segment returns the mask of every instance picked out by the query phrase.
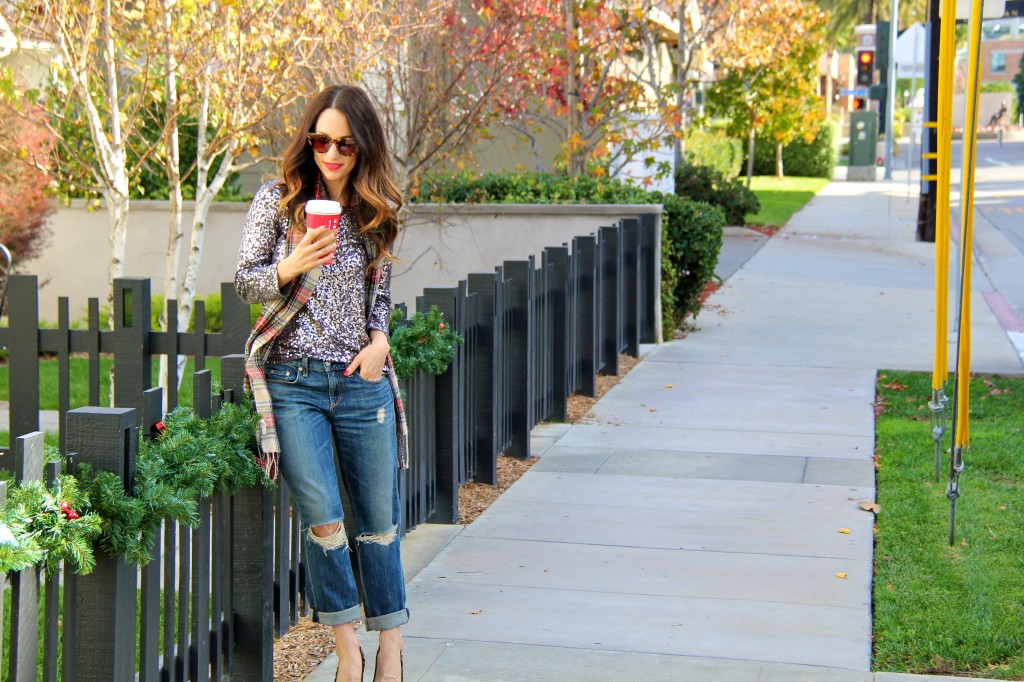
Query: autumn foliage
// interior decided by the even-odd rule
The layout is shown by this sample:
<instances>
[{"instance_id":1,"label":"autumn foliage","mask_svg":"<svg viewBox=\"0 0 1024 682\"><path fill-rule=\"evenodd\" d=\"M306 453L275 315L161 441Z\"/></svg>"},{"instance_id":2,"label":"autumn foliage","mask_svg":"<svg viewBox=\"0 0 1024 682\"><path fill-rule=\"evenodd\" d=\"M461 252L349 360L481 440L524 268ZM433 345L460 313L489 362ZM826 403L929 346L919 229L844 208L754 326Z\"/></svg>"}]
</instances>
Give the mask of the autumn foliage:
<instances>
[{"instance_id":1,"label":"autumn foliage","mask_svg":"<svg viewBox=\"0 0 1024 682\"><path fill-rule=\"evenodd\" d=\"M35 162L44 163L51 150L52 140L45 128L8 110L0 110L0 138L18 142L17 151L0 151L0 241L11 250L15 265L37 257L49 236L48 219L55 209L54 202L45 194L51 178L36 166Z\"/></svg>"}]
</instances>

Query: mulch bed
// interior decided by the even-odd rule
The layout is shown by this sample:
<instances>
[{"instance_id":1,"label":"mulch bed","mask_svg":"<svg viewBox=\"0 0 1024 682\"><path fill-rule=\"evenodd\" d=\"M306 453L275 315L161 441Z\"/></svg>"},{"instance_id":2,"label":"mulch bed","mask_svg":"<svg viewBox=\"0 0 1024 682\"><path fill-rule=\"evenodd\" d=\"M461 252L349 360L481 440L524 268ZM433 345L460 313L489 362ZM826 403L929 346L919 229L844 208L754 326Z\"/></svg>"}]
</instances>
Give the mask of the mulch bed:
<instances>
[{"instance_id":1,"label":"mulch bed","mask_svg":"<svg viewBox=\"0 0 1024 682\"><path fill-rule=\"evenodd\" d=\"M293 626L286 635L275 640L273 657L275 682L300 682L307 676L326 658L334 651L334 638L332 629L328 626L313 622L307 617L300 616L297 625Z\"/></svg>"},{"instance_id":2,"label":"mulch bed","mask_svg":"<svg viewBox=\"0 0 1024 682\"><path fill-rule=\"evenodd\" d=\"M745 225L746 228L760 233L768 237L774 236L779 230L779 226L771 225Z\"/></svg>"}]
</instances>

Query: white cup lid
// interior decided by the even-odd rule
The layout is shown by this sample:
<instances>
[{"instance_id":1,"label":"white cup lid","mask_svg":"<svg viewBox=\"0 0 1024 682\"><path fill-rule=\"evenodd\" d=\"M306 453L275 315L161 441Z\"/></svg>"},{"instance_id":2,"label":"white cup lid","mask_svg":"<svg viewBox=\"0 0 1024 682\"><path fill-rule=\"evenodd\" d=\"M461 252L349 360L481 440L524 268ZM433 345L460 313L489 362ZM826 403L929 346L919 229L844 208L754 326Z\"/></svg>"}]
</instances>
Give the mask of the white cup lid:
<instances>
[{"instance_id":1,"label":"white cup lid","mask_svg":"<svg viewBox=\"0 0 1024 682\"><path fill-rule=\"evenodd\" d=\"M315 199L306 202L305 207L305 212L321 215L341 214L341 206L339 202L331 200Z\"/></svg>"}]
</instances>

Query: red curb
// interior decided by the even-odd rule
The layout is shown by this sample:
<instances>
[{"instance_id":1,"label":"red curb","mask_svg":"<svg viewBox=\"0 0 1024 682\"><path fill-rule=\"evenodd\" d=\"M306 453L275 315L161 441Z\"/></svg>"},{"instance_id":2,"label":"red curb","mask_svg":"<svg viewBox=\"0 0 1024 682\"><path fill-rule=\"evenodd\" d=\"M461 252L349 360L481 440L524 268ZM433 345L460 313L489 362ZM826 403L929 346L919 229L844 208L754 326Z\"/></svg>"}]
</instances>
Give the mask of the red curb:
<instances>
[{"instance_id":1,"label":"red curb","mask_svg":"<svg viewBox=\"0 0 1024 682\"><path fill-rule=\"evenodd\" d=\"M1004 296L999 291L985 291L983 294L984 298L993 314L1004 331L1011 332L1024 332L1024 322Z\"/></svg>"}]
</instances>

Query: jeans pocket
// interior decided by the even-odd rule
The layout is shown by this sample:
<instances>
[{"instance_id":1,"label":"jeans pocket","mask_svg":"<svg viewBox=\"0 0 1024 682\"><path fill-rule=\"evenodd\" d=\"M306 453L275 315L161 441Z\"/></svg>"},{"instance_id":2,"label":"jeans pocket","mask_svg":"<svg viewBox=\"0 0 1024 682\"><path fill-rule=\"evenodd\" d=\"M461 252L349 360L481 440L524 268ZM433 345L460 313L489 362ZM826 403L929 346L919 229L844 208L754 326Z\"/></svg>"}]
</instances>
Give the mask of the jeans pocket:
<instances>
[{"instance_id":1,"label":"jeans pocket","mask_svg":"<svg viewBox=\"0 0 1024 682\"><path fill-rule=\"evenodd\" d=\"M266 379L268 383L272 383L293 384L297 382L300 374L299 367L287 363L267 365L265 369Z\"/></svg>"},{"instance_id":2,"label":"jeans pocket","mask_svg":"<svg viewBox=\"0 0 1024 682\"><path fill-rule=\"evenodd\" d=\"M383 374L377 379L367 379L362 375L360 370L358 370L353 373L357 377L364 383L368 384L373 385L379 384L384 381L385 377Z\"/></svg>"}]
</instances>

